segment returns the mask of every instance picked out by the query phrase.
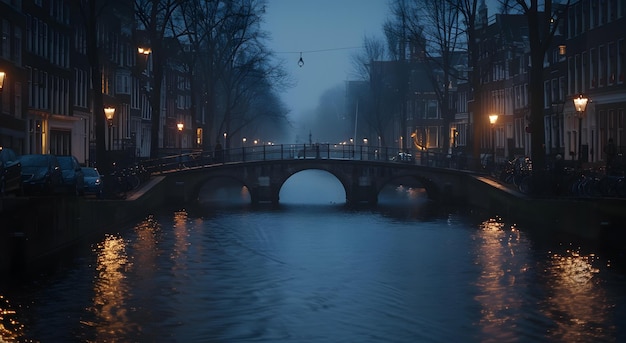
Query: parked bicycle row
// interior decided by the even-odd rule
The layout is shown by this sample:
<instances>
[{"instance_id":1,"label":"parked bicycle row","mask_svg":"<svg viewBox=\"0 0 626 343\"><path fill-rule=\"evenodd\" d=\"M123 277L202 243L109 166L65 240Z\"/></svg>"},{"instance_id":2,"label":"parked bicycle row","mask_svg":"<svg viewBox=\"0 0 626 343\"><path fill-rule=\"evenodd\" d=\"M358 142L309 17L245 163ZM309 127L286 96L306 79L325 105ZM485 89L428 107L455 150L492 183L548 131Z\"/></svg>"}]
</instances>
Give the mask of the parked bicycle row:
<instances>
[{"instance_id":1,"label":"parked bicycle row","mask_svg":"<svg viewBox=\"0 0 626 343\"><path fill-rule=\"evenodd\" d=\"M105 187L107 195L113 198L125 198L127 193L138 188L143 183L149 180L151 173L141 164L136 164L123 168L114 163L113 166L113 170L108 176L104 176Z\"/></svg>"},{"instance_id":2,"label":"parked bicycle row","mask_svg":"<svg viewBox=\"0 0 626 343\"><path fill-rule=\"evenodd\" d=\"M580 170L576 168L559 166L558 158L549 170L543 171L533 171L532 162L528 157L519 157L500 165L491 174L502 182L525 194L536 196L559 196L582 197L626 197L626 182L623 170L613 169L608 172L604 167L592 168Z\"/></svg>"}]
</instances>

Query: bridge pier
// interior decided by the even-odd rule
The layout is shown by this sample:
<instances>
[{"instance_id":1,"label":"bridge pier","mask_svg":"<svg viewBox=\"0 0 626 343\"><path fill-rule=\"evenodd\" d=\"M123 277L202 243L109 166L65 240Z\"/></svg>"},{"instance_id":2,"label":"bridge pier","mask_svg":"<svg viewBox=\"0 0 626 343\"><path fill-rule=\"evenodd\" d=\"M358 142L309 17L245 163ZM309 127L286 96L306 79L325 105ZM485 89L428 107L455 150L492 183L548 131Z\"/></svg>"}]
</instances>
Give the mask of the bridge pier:
<instances>
[{"instance_id":1,"label":"bridge pier","mask_svg":"<svg viewBox=\"0 0 626 343\"><path fill-rule=\"evenodd\" d=\"M367 203L371 205L376 205L378 202L378 193L377 188L374 183L369 176L361 176L354 179L350 189L346 189L346 202L350 205L355 205L361 203Z\"/></svg>"},{"instance_id":2,"label":"bridge pier","mask_svg":"<svg viewBox=\"0 0 626 343\"><path fill-rule=\"evenodd\" d=\"M249 188L251 201L252 204L267 203L278 204L279 200L279 195L278 190L274 189L277 187L267 186L259 186L255 187Z\"/></svg>"}]
</instances>

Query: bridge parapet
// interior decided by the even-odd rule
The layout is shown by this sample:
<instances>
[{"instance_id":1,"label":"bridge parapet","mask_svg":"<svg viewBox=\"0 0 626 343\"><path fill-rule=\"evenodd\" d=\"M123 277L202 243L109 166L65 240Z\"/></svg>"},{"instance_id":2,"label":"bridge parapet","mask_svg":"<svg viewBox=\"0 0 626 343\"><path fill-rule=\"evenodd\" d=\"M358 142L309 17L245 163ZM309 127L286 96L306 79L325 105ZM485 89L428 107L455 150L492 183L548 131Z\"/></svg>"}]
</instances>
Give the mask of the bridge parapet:
<instances>
[{"instance_id":1,"label":"bridge parapet","mask_svg":"<svg viewBox=\"0 0 626 343\"><path fill-rule=\"evenodd\" d=\"M189 167L164 172L173 188L171 194L180 194L184 200L193 200L198 198L198 193L202 185L212 179L225 178L233 179L247 187L253 203L278 203L280 191L283 185L292 175L305 170L322 170L334 175L344 188L348 204L368 203L377 204L379 192L387 185L400 178L411 178L423 186L431 199L439 201L448 201L456 199L463 194L463 177L467 172L457 170L429 167L411 164L374 160L299 158L242 162L231 162Z\"/></svg>"}]
</instances>

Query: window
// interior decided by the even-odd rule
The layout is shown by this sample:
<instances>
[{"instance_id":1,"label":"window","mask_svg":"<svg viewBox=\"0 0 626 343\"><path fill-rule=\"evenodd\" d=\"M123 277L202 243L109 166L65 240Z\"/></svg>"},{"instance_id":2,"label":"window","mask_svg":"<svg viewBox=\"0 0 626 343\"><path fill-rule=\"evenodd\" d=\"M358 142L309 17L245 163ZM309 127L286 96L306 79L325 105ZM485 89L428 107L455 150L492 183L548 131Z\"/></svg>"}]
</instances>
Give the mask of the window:
<instances>
[{"instance_id":1,"label":"window","mask_svg":"<svg viewBox=\"0 0 626 343\"><path fill-rule=\"evenodd\" d=\"M603 87L606 85L607 79L607 57L606 46L603 45L598 48L599 55L598 58L598 68L599 78L598 87Z\"/></svg>"},{"instance_id":2,"label":"window","mask_svg":"<svg viewBox=\"0 0 626 343\"><path fill-rule=\"evenodd\" d=\"M624 82L624 70L626 66L626 51L625 40L621 38L618 42L617 47L616 68L617 78L617 82L621 84L622 83Z\"/></svg>"},{"instance_id":3,"label":"window","mask_svg":"<svg viewBox=\"0 0 626 343\"><path fill-rule=\"evenodd\" d=\"M589 87L592 89L597 87L598 75L597 58L597 54L596 49L591 48L589 54L590 59L589 62L589 69L591 73L590 78L590 83Z\"/></svg>"},{"instance_id":4,"label":"window","mask_svg":"<svg viewBox=\"0 0 626 343\"><path fill-rule=\"evenodd\" d=\"M116 76L116 93L119 94L130 94L130 75L129 75L125 73L118 73Z\"/></svg>"},{"instance_id":5,"label":"window","mask_svg":"<svg viewBox=\"0 0 626 343\"><path fill-rule=\"evenodd\" d=\"M438 127L436 126L430 126L426 129L428 130L427 135L427 147L430 148L434 148L438 147Z\"/></svg>"},{"instance_id":6,"label":"window","mask_svg":"<svg viewBox=\"0 0 626 343\"><path fill-rule=\"evenodd\" d=\"M581 92L585 92L588 87L589 73L590 75L589 68L589 59L587 51L583 51L581 57L582 69L580 83L580 90Z\"/></svg>"},{"instance_id":7,"label":"window","mask_svg":"<svg viewBox=\"0 0 626 343\"><path fill-rule=\"evenodd\" d=\"M552 102L552 97L550 91L550 80L543 82L543 108L548 108Z\"/></svg>"},{"instance_id":8,"label":"window","mask_svg":"<svg viewBox=\"0 0 626 343\"><path fill-rule=\"evenodd\" d=\"M71 131L65 130L51 130L50 135L50 154L59 155L72 155L71 146Z\"/></svg>"},{"instance_id":9,"label":"window","mask_svg":"<svg viewBox=\"0 0 626 343\"><path fill-rule=\"evenodd\" d=\"M428 100L427 103L427 118L437 118L438 116L438 104L436 100Z\"/></svg>"},{"instance_id":10,"label":"window","mask_svg":"<svg viewBox=\"0 0 626 343\"><path fill-rule=\"evenodd\" d=\"M611 41L608 45L608 57L607 70L608 68L607 75L607 85L612 85L616 82L617 60L616 44Z\"/></svg>"},{"instance_id":11,"label":"window","mask_svg":"<svg viewBox=\"0 0 626 343\"><path fill-rule=\"evenodd\" d=\"M15 27L14 30L14 35L13 56L13 60L17 63L15 64L21 65L22 61L22 32L20 27Z\"/></svg>"},{"instance_id":12,"label":"window","mask_svg":"<svg viewBox=\"0 0 626 343\"><path fill-rule=\"evenodd\" d=\"M2 19L2 24L0 42L0 56L2 56L6 58L6 59L10 59L11 55L10 42L11 42L10 35L11 26L8 20L4 19L3 21Z\"/></svg>"}]
</instances>

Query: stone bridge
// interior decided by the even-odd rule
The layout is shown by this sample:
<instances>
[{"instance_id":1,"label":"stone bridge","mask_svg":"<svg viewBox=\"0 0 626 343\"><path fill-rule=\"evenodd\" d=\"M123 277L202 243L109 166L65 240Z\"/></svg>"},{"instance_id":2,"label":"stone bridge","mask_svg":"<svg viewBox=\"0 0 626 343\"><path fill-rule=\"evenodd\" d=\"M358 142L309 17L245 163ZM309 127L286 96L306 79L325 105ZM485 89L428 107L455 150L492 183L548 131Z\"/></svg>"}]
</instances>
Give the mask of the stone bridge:
<instances>
[{"instance_id":1,"label":"stone bridge","mask_svg":"<svg viewBox=\"0 0 626 343\"><path fill-rule=\"evenodd\" d=\"M381 190L387 185L394 185L408 178L425 189L430 199L441 202L455 201L465 196L465 183L469 172L448 168L439 168L409 163L392 162L387 159L371 160L332 158L287 158L275 159L202 164L190 167L186 166L176 169L160 172L165 176L169 194L185 201L198 199L200 190L204 184L218 178L228 178L236 181L248 189L252 203L279 203L279 196L282 185L293 175L303 170L322 170L334 175L343 186L345 191L347 204L369 203L376 204Z\"/></svg>"}]
</instances>

